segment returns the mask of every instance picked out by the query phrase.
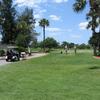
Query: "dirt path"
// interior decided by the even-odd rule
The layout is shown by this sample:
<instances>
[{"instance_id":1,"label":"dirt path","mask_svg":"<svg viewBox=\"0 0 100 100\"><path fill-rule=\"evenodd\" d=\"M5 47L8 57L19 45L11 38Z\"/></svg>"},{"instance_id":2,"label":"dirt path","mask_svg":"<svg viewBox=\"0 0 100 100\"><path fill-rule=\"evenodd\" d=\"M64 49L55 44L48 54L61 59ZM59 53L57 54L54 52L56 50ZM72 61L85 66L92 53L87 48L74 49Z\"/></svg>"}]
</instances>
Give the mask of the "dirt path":
<instances>
[{"instance_id":1,"label":"dirt path","mask_svg":"<svg viewBox=\"0 0 100 100\"><path fill-rule=\"evenodd\" d=\"M33 53L32 55L27 57L26 55L26 59L30 59L39 57L47 55L47 53Z\"/></svg>"},{"instance_id":2,"label":"dirt path","mask_svg":"<svg viewBox=\"0 0 100 100\"><path fill-rule=\"evenodd\" d=\"M26 56L26 58L23 58L27 60L28 59L36 58L39 57L47 55L46 53L34 53L30 56ZM13 62L6 62L5 57L2 58L0 58L0 66L5 65ZM22 58L21 60L23 60Z\"/></svg>"},{"instance_id":3,"label":"dirt path","mask_svg":"<svg viewBox=\"0 0 100 100\"><path fill-rule=\"evenodd\" d=\"M0 60L0 66L5 65L10 63L12 62L6 62L6 60Z\"/></svg>"}]
</instances>

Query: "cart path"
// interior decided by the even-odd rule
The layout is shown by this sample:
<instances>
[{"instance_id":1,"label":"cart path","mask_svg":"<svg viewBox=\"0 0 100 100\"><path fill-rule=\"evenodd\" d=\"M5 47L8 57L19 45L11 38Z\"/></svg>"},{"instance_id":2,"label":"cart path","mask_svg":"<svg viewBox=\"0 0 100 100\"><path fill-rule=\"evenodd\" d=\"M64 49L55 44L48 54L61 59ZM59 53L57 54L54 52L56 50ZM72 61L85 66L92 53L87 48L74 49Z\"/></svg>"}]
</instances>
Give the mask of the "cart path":
<instances>
[{"instance_id":1,"label":"cart path","mask_svg":"<svg viewBox=\"0 0 100 100\"><path fill-rule=\"evenodd\" d=\"M26 58L23 58L27 60L30 59L35 58L47 55L47 53L34 53L30 56L26 56ZM12 63L14 62L6 62L5 57L1 58L0 56L0 66Z\"/></svg>"},{"instance_id":2,"label":"cart path","mask_svg":"<svg viewBox=\"0 0 100 100\"><path fill-rule=\"evenodd\" d=\"M10 62L6 62L6 60L0 60L0 66L8 64L12 63Z\"/></svg>"}]
</instances>

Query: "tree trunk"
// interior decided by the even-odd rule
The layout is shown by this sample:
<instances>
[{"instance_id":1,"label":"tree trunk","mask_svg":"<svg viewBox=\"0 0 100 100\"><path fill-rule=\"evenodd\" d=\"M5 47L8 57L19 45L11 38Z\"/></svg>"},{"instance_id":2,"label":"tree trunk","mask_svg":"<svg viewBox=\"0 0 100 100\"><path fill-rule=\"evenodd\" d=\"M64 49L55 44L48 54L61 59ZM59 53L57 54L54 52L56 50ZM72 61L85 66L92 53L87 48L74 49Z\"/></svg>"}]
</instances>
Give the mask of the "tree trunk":
<instances>
[{"instance_id":1,"label":"tree trunk","mask_svg":"<svg viewBox=\"0 0 100 100\"><path fill-rule=\"evenodd\" d=\"M99 51L98 49L99 55L100 57L100 45L99 47Z\"/></svg>"},{"instance_id":2,"label":"tree trunk","mask_svg":"<svg viewBox=\"0 0 100 100\"><path fill-rule=\"evenodd\" d=\"M94 43L93 46L93 55L96 56L97 54L97 49ZM95 36L96 32L95 31L95 26L94 28L92 24L92 36ZM93 20L93 17L92 18Z\"/></svg>"},{"instance_id":3,"label":"tree trunk","mask_svg":"<svg viewBox=\"0 0 100 100\"><path fill-rule=\"evenodd\" d=\"M97 53L96 50L97 52L96 47L94 44L93 49L93 55L96 56L97 56Z\"/></svg>"},{"instance_id":4,"label":"tree trunk","mask_svg":"<svg viewBox=\"0 0 100 100\"><path fill-rule=\"evenodd\" d=\"M45 25L43 28L43 50L45 53Z\"/></svg>"}]
</instances>

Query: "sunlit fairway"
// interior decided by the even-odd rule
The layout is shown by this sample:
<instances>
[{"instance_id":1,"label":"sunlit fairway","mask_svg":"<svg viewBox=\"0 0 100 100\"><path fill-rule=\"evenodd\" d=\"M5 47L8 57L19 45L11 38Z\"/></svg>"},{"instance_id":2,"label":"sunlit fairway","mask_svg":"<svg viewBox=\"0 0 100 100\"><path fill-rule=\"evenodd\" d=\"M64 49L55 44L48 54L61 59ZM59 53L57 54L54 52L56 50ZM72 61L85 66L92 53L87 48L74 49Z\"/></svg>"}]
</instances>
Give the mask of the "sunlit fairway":
<instances>
[{"instance_id":1,"label":"sunlit fairway","mask_svg":"<svg viewBox=\"0 0 100 100\"><path fill-rule=\"evenodd\" d=\"M97 59L93 58L92 54L88 52L81 52L75 55L74 53L66 55L67 54L61 54L57 51L49 54L46 56L29 60L22 61L18 62L8 65L0 67L0 100L100 100L100 59Z\"/></svg>"}]
</instances>

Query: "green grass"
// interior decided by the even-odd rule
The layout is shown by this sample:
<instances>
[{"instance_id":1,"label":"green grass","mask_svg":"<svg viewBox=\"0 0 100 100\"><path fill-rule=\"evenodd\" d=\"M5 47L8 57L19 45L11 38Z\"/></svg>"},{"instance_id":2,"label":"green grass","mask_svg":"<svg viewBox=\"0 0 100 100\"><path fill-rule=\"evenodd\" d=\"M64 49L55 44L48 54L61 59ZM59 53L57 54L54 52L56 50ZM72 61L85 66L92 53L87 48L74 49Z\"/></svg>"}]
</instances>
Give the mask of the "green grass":
<instances>
[{"instance_id":1,"label":"green grass","mask_svg":"<svg viewBox=\"0 0 100 100\"><path fill-rule=\"evenodd\" d=\"M78 55L70 54L69 55L57 53L55 52L56 53L52 53L44 57L37 58L25 61L22 61L8 65L0 67L0 100L100 100L100 59L95 59L93 58L91 53L83 53L85 52L80 53L76 54Z\"/></svg>"},{"instance_id":2,"label":"green grass","mask_svg":"<svg viewBox=\"0 0 100 100\"><path fill-rule=\"evenodd\" d=\"M31 52L40 52L41 50L41 48L31 48Z\"/></svg>"}]
</instances>

